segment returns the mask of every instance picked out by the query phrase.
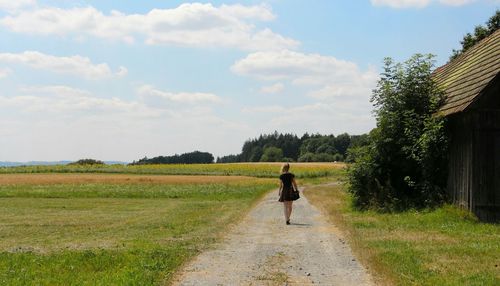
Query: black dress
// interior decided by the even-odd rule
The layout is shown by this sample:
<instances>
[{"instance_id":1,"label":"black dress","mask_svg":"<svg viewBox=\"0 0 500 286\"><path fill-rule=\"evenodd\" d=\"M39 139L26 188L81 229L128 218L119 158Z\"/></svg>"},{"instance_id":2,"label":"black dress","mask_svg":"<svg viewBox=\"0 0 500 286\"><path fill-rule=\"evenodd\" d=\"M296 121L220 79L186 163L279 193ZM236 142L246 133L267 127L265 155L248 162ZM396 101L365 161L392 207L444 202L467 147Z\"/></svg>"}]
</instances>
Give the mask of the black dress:
<instances>
[{"instance_id":1,"label":"black dress","mask_svg":"<svg viewBox=\"0 0 500 286\"><path fill-rule=\"evenodd\" d=\"M284 173L280 175L280 180L281 180L283 184L283 188L279 199L280 202L289 201L293 201L291 195L293 191L293 187L292 182L294 178L294 174L292 173Z\"/></svg>"}]
</instances>

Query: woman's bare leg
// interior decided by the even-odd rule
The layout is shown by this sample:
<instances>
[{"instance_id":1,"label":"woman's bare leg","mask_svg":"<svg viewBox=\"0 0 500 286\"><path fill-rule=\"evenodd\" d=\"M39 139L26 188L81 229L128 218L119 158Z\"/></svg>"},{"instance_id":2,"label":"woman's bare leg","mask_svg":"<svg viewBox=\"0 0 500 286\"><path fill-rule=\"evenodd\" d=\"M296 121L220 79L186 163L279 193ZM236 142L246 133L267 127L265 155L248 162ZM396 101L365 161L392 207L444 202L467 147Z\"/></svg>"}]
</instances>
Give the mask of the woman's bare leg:
<instances>
[{"instance_id":1,"label":"woman's bare leg","mask_svg":"<svg viewBox=\"0 0 500 286\"><path fill-rule=\"evenodd\" d=\"M291 216L292 211L292 207L293 201L286 202L288 203L288 210L287 215L289 221Z\"/></svg>"},{"instance_id":2,"label":"woman's bare leg","mask_svg":"<svg viewBox=\"0 0 500 286\"><path fill-rule=\"evenodd\" d=\"M287 203L289 202L285 201L283 202L284 212L285 219L287 222L289 218L288 217L288 210Z\"/></svg>"}]
</instances>

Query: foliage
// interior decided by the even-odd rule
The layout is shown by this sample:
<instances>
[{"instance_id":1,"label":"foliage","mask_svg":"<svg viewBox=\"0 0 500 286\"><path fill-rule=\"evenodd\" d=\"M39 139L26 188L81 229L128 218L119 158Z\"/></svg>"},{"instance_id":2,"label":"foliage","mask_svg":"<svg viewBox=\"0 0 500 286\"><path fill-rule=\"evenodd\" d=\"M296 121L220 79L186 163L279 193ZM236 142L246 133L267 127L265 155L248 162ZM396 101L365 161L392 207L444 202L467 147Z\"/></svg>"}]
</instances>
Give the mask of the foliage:
<instances>
[{"instance_id":1,"label":"foliage","mask_svg":"<svg viewBox=\"0 0 500 286\"><path fill-rule=\"evenodd\" d=\"M293 134L278 134L278 132L275 132L271 134L260 135L258 138L247 140L244 144L242 148L242 153L240 154L240 158L242 162L256 162L261 161L261 157L264 155L264 151L266 148L273 147L280 148L282 151L282 156L290 158L296 161L298 152L301 142L297 136Z\"/></svg>"},{"instance_id":2,"label":"foliage","mask_svg":"<svg viewBox=\"0 0 500 286\"><path fill-rule=\"evenodd\" d=\"M75 162L70 163L67 165L102 165L106 164L102 161L93 159L81 159Z\"/></svg>"},{"instance_id":3,"label":"foliage","mask_svg":"<svg viewBox=\"0 0 500 286\"><path fill-rule=\"evenodd\" d=\"M500 10L496 10L495 14L486 22L486 26L479 25L475 27L473 34L467 33L463 38L461 42L462 48L459 50L453 50L453 53L449 60L452 60L456 58L463 53L476 44L493 33L500 28Z\"/></svg>"},{"instance_id":4,"label":"foliage","mask_svg":"<svg viewBox=\"0 0 500 286\"><path fill-rule=\"evenodd\" d=\"M279 162L283 160L283 152L281 148L273 147L267 147L264 151L262 156L260 160L262 162Z\"/></svg>"},{"instance_id":5,"label":"foliage","mask_svg":"<svg viewBox=\"0 0 500 286\"><path fill-rule=\"evenodd\" d=\"M143 158L138 161L135 161L130 165L158 164L208 164L213 163L214 159L213 155L207 152L193 151L195 152L185 153L180 155L166 156L160 156L148 159L147 157Z\"/></svg>"},{"instance_id":6,"label":"foliage","mask_svg":"<svg viewBox=\"0 0 500 286\"><path fill-rule=\"evenodd\" d=\"M313 153L309 152L304 154L299 157L299 162L332 162L343 161L343 156L337 153L333 154L333 155L329 153Z\"/></svg>"},{"instance_id":7,"label":"foliage","mask_svg":"<svg viewBox=\"0 0 500 286\"><path fill-rule=\"evenodd\" d=\"M227 156L217 157L216 163L236 163L241 161L240 156L241 155L225 155Z\"/></svg>"},{"instance_id":8,"label":"foliage","mask_svg":"<svg viewBox=\"0 0 500 286\"><path fill-rule=\"evenodd\" d=\"M435 115L443 101L443 95L437 88L431 77L433 63L432 56L418 54L403 63L395 63L390 59L385 59L385 67L377 86L373 93L372 100L376 110L377 128L370 133L370 143L368 147L356 149L351 156L357 160L350 171L350 191L354 194L354 204L361 209L373 207L386 210L397 210L414 207L426 207L442 203L444 199L447 172L447 138L444 127L445 119Z\"/></svg>"},{"instance_id":9,"label":"foliage","mask_svg":"<svg viewBox=\"0 0 500 286\"><path fill-rule=\"evenodd\" d=\"M325 162L342 161L346 157L348 148L355 146L365 145L367 141L367 135L350 135L346 133L340 134L336 136L316 134L310 135L306 133L300 138L292 134L283 134L276 132L271 134L261 135L257 138L248 140L244 143L241 154L237 155L230 155L219 160L222 162L236 162L233 160L238 160L241 162L250 162L269 161L268 155L264 154L266 150L271 147L282 149L282 161L315 162Z\"/></svg>"}]
</instances>

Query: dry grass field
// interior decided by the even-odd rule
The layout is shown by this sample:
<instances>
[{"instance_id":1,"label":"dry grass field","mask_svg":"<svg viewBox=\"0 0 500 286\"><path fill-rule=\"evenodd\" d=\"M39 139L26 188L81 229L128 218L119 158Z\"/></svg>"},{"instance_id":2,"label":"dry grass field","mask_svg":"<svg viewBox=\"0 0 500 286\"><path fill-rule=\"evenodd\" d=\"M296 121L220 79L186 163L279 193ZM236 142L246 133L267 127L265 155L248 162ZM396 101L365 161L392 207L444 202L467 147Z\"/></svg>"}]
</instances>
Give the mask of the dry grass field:
<instances>
[{"instance_id":1,"label":"dry grass field","mask_svg":"<svg viewBox=\"0 0 500 286\"><path fill-rule=\"evenodd\" d=\"M20 185L24 184L31 185L71 184L96 184L100 183L113 184L206 184L229 183L237 183L254 182L269 181L269 179L258 179L250 177L240 176L201 176L179 175L170 176L160 175L106 174L92 174L64 173L60 174L54 173L36 173L34 174L4 174L0 175L0 185Z\"/></svg>"},{"instance_id":2,"label":"dry grass field","mask_svg":"<svg viewBox=\"0 0 500 286\"><path fill-rule=\"evenodd\" d=\"M174 164L152 165L70 165L36 166L0 167L0 174L27 173L89 173L112 174L131 174L154 175L201 175L224 176L243 176L275 178L279 175L279 171L281 163L228 163L226 164ZM343 163L291 163L291 171L299 178L318 178L336 175L347 166Z\"/></svg>"}]
</instances>

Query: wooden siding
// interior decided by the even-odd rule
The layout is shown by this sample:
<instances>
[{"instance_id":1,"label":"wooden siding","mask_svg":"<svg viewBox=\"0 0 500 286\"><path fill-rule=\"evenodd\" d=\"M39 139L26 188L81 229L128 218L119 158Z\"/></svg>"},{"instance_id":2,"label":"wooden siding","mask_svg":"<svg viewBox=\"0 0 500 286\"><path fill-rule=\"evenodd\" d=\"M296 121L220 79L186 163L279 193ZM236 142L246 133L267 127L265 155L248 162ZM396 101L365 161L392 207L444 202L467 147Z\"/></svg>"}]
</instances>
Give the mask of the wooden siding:
<instances>
[{"instance_id":1,"label":"wooden siding","mask_svg":"<svg viewBox=\"0 0 500 286\"><path fill-rule=\"evenodd\" d=\"M461 207L473 211L472 194L472 189L474 158L473 153L474 137L471 132L464 132L464 130L472 130L472 121L469 116L457 116L450 118L449 122L451 134L449 169L447 188L451 201Z\"/></svg>"},{"instance_id":2,"label":"wooden siding","mask_svg":"<svg viewBox=\"0 0 500 286\"><path fill-rule=\"evenodd\" d=\"M475 213L482 221L500 222L500 79L498 75L481 94L476 103L466 111L449 116L449 125L451 133L448 190L449 196L454 203Z\"/></svg>"}]
</instances>

